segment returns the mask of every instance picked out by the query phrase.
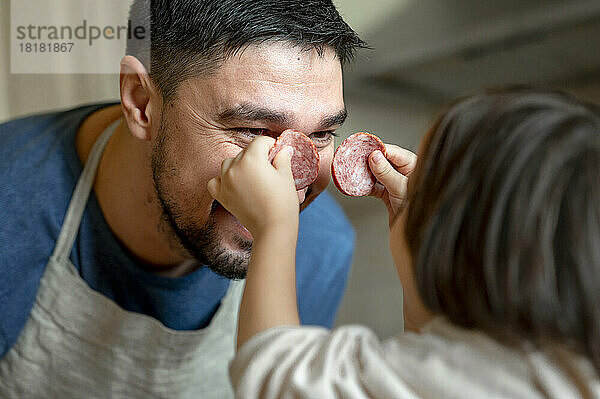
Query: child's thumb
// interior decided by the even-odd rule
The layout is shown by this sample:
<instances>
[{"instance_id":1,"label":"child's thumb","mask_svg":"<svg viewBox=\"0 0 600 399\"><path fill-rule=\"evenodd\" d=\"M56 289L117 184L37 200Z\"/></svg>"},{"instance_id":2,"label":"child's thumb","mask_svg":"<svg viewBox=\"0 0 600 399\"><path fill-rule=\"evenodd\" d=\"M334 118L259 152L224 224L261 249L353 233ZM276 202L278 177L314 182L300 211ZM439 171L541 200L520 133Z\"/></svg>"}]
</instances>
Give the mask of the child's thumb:
<instances>
[{"instance_id":1,"label":"child's thumb","mask_svg":"<svg viewBox=\"0 0 600 399\"><path fill-rule=\"evenodd\" d=\"M220 188L220 176L219 178L218 176L208 181L207 185L207 189L212 197L216 199L218 195Z\"/></svg>"},{"instance_id":2,"label":"child's thumb","mask_svg":"<svg viewBox=\"0 0 600 399\"><path fill-rule=\"evenodd\" d=\"M370 154L368 160L370 169L378 181L385 186L388 192L392 194L402 194L395 192L402 191L403 184L406 177L401 174L393 168L393 167L384 156L381 151L377 150Z\"/></svg>"},{"instance_id":3,"label":"child's thumb","mask_svg":"<svg viewBox=\"0 0 600 399\"><path fill-rule=\"evenodd\" d=\"M286 146L278 152L273 160L273 166L278 170L289 170L291 174L291 160L293 152L293 147L289 146Z\"/></svg>"}]
</instances>

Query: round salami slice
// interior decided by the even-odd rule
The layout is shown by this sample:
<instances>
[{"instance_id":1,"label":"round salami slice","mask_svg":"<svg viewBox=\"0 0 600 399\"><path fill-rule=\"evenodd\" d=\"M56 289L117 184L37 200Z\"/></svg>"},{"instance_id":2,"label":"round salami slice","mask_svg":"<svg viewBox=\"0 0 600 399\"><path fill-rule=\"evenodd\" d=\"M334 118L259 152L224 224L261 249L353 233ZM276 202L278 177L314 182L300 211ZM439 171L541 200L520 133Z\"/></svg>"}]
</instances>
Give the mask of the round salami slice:
<instances>
[{"instance_id":1,"label":"round salami slice","mask_svg":"<svg viewBox=\"0 0 600 399\"><path fill-rule=\"evenodd\" d=\"M272 161L277 153L285 146L292 146L294 150L291 161L292 172L297 190L302 190L314 182L318 176L319 168L319 155L312 140L302 133L290 129L281 133L276 142L269 152L269 161Z\"/></svg>"},{"instance_id":2,"label":"round salami slice","mask_svg":"<svg viewBox=\"0 0 600 399\"><path fill-rule=\"evenodd\" d=\"M372 173L368 164L368 157L373 151L380 150L385 156L386 152L385 146L379 138L371 134L363 132L359 132L352 135L342 142L342 144L335 151L331 167L333 181L338 190L344 194L351 196L361 196L368 195L371 191L377 180Z\"/></svg>"}]
</instances>

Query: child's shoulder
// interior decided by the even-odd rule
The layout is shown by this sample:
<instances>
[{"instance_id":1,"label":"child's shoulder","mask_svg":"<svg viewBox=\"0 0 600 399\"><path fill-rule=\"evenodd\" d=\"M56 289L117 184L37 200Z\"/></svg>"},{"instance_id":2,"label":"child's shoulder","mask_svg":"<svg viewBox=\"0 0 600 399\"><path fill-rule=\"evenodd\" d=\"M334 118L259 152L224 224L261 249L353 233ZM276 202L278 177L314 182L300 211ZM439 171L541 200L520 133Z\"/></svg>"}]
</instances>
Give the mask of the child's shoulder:
<instances>
[{"instance_id":1,"label":"child's shoulder","mask_svg":"<svg viewBox=\"0 0 600 399\"><path fill-rule=\"evenodd\" d=\"M331 397L340 387L340 381L344 381L344 397L412 398L417 397L542 397L537 387L541 384L532 377L531 359L527 355L500 343L483 333L459 328L440 318L434 318L418 333L404 332L383 342L368 326L346 325L330 330L318 327L281 326L264 331L246 342L235 357L230 369L233 382L237 392L262 392L266 385L278 392L300 394L309 397ZM569 381L558 379L551 365L546 364L535 369L550 385L543 387L553 393L557 386L562 390L571 388ZM312 381L300 385L298 381Z\"/></svg>"},{"instance_id":2,"label":"child's shoulder","mask_svg":"<svg viewBox=\"0 0 600 399\"><path fill-rule=\"evenodd\" d=\"M556 373L557 367L545 353L536 351L529 352L521 347L506 345L481 331L461 328L452 324L444 318L436 317L422 328L420 333L405 332L391 338L382 343L382 350L387 364L393 369L397 379L406 382L422 397L543 397L538 387L542 386L549 392L569 392L573 389L572 382Z\"/></svg>"}]
</instances>

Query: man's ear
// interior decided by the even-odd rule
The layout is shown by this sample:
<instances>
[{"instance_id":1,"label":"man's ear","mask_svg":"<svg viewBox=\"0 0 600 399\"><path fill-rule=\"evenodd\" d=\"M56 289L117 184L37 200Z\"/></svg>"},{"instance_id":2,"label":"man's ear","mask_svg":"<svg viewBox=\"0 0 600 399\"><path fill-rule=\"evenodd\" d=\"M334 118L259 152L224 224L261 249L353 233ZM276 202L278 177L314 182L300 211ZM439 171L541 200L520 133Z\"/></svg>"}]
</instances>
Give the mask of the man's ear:
<instances>
[{"instance_id":1,"label":"man's ear","mask_svg":"<svg viewBox=\"0 0 600 399\"><path fill-rule=\"evenodd\" d=\"M159 120L162 98L155 86L152 82L146 69L143 65L137 58L128 55L121 60L120 79L120 92L122 109L130 131L132 135L141 140L150 140L152 136L152 123Z\"/></svg>"}]
</instances>

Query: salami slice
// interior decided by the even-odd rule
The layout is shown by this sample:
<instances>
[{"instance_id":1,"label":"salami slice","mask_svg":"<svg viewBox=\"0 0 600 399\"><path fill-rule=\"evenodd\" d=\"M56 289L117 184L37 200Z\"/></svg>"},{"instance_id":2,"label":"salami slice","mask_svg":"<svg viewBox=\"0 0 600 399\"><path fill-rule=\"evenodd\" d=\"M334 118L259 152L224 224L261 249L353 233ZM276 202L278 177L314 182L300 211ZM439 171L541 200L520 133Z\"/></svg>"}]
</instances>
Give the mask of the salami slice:
<instances>
[{"instance_id":1,"label":"salami slice","mask_svg":"<svg viewBox=\"0 0 600 399\"><path fill-rule=\"evenodd\" d=\"M344 194L351 196L361 196L368 195L377 181L369 168L368 161L368 157L373 151L380 150L385 155L386 153L385 146L379 138L371 134L363 132L359 132L352 135L342 142L342 144L335 151L331 167L333 181L338 190Z\"/></svg>"},{"instance_id":2,"label":"salami slice","mask_svg":"<svg viewBox=\"0 0 600 399\"><path fill-rule=\"evenodd\" d=\"M276 142L269 152L269 161L272 161L277 153L286 145L294 148L294 152L291 161L292 172L297 190L302 190L314 182L318 176L319 166L319 155L312 140L302 133L290 129L281 133Z\"/></svg>"}]
</instances>

